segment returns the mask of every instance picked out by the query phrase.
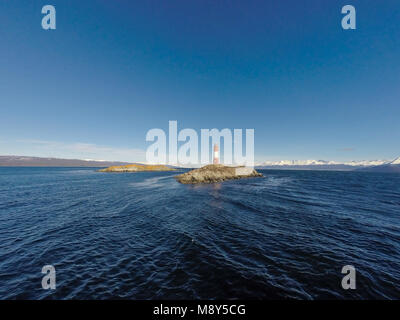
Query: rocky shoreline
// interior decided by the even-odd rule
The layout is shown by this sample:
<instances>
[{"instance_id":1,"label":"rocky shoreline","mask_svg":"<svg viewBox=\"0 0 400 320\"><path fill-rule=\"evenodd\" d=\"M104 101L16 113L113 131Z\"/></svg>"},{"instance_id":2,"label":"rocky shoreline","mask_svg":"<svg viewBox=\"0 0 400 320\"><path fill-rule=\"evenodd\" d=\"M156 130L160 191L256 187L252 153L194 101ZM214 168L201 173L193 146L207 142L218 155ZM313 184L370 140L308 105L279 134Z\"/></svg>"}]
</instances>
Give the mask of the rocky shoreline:
<instances>
[{"instance_id":1,"label":"rocky shoreline","mask_svg":"<svg viewBox=\"0 0 400 320\"><path fill-rule=\"evenodd\" d=\"M232 167L226 166L219 164L210 164L212 165L207 165L201 168L195 169L175 177L177 181L183 184L213 183L236 179L255 177L259 177L263 176L253 168L249 167Z\"/></svg>"}]
</instances>

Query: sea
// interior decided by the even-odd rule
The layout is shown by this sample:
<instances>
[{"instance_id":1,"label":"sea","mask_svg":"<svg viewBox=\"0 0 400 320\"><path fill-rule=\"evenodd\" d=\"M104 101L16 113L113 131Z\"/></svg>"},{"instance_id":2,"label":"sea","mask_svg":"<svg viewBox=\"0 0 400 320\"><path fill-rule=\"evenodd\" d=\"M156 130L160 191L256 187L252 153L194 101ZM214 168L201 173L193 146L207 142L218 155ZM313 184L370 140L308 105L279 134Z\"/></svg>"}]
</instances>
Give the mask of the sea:
<instances>
[{"instance_id":1,"label":"sea","mask_svg":"<svg viewBox=\"0 0 400 320\"><path fill-rule=\"evenodd\" d=\"M0 172L0 299L400 299L400 174L333 171L259 170L265 176L205 185L181 185L174 178L175 172L101 173L95 168L11 168L1 167ZM41 272L47 264L55 269L55 289L44 289L42 283L47 274ZM345 265L354 267L354 288L344 288L343 283L347 275Z\"/></svg>"}]
</instances>

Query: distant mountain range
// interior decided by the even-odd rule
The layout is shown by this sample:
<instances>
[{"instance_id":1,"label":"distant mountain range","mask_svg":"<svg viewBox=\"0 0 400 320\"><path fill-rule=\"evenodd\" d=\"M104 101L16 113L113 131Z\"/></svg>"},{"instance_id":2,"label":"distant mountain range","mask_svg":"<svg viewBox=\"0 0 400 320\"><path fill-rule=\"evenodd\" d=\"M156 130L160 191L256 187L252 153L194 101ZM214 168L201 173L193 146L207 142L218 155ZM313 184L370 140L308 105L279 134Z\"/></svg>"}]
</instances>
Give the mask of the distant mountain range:
<instances>
[{"instance_id":1,"label":"distant mountain range","mask_svg":"<svg viewBox=\"0 0 400 320\"><path fill-rule=\"evenodd\" d=\"M334 161L316 160L294 160L272 161L267 161L262 163L256 164L256 168L261 169L272 169L315 170L357 170L379 172L400 172L400 158L395 159L397 160L392 161L384 160L360 161L338 162Z\"/></svg>"},{"instance_id":2,"label":"distant mountain range","mask_svg":"<svg viewBox=\"0 0 400 320\"><path fill-rule=\"evenodd\" d=\"M392 161L381 165L364 168L358 169L361 171L375 172L390 173L395 172L400 173L400 157Z\"/></svg>"},{"instance_id":3,"label":"distant mountain range","mask_svg":"<svg viewBox=\"0 0 400 320\"><path fill-rule=\"evenodd\" d=\"M344 170L351 171L355 170L359 171L378 172L400 172L400 157L392 161L383 160L363 161L340 162L320 160L294 160L272 161L268 161L256 164L254 168L261 169L275 169L308 170ZM13 167L96 167L100 168L104 167L128 165L133 163L113 161L93 160L66 159L37 157L19 156L0 156L0 167L10 166ZM168 167L180 168L176 166L170 166Z\"/></svg>"},{"instance_id":4,"label":"distant mountain range","mask_svg":"<svg viewBox=\"0 0 400 320\"><path fill-rule=\"evenodd\" d=\"M19 156L0 156L0 166L27 167L101 167L118 166L130 164L126 162L101 161L97 160L88 160L70 159L48 158L37 157Z\"/></svg>"}]
</instances>

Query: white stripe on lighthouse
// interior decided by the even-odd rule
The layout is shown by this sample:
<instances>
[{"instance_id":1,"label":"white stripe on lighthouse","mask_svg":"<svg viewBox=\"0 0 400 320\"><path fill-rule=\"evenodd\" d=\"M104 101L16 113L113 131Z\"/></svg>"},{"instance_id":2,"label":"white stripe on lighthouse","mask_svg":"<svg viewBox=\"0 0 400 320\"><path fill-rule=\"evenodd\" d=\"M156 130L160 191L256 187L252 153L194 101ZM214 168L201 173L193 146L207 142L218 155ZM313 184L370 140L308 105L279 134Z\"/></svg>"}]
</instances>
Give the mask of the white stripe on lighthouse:
<instances>
[{"instance_id":1,"label":"white stripe on lighthouse","mask_svg":"<svg viewBox=\"0 0 400 320\"><path fill-rule=\"evenodd\" d=\"M215 144L214 147L214 153L213 164L219 164L219 148L217 144Z\"/></svg>"}]
</instances>

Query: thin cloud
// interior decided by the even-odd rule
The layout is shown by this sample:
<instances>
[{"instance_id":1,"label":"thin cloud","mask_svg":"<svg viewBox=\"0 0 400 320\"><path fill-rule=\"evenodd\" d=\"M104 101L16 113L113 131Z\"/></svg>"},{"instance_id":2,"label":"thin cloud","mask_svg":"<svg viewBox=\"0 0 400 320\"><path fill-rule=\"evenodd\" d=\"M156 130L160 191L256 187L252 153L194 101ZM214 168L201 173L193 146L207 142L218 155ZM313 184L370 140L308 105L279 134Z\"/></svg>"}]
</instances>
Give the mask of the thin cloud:
<instances>
[{"instance_id":1,"label":"thin cloud","mask_svg":"<svg viewBox=\"0 0 400 320\"><path fill-rule=\"evenodd\" d=\"M51 157L75 159L89 159L98 160L117 161L136 162L145 160L145 150L134 148L118 148L82 142L68 143L53 141L29 139L25 139L21 140L16 140L17 144L16 147L22 151L18 155L26 155L46 157Z\"/></svg>"},{"instance_id":2,"label":"thin cloud","mask_svg":"<svg viewBox=\"0 0 400 320\"><path fill-rule=\"evenodd\" d=\"M344 147L346 148L342 148L338 149L338 151L345 152L351 152L356 150L355 148L349 147Z\"/></svg>"}]
</instances>

